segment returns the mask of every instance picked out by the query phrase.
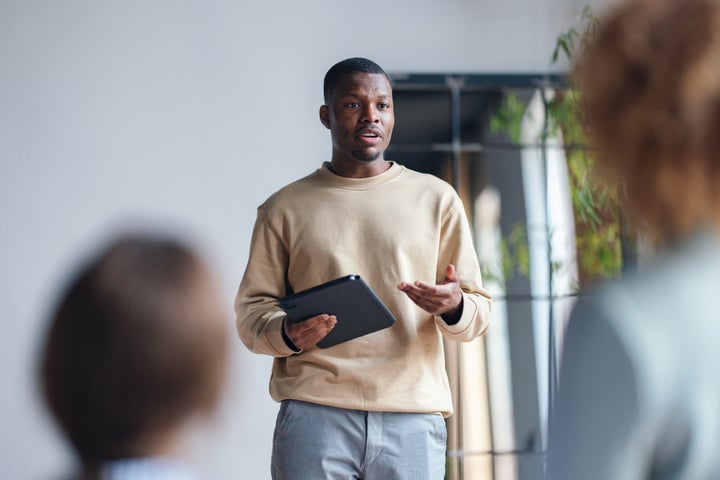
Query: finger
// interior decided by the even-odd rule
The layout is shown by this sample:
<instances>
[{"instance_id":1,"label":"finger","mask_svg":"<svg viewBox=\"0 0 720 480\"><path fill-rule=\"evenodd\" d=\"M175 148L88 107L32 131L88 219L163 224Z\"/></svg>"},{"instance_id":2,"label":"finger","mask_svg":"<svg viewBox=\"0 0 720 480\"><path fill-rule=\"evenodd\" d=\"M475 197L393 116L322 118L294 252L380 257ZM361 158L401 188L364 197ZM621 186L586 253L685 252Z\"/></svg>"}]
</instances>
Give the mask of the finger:
<instances>
[{"instance_id":1,"label":"finger","mask_svg":"<svg viewBox=\"0 0 720 480\"><path fill-rule=\"evenodd\" d=\"M336 317L326 314L322 314L310 318L297 324L307 329L313 329L320 325L330 322L330 321Z\"/></svg>"},{"instance_id":2,"label":"finger","mask_svg":"<svg viewBox=\"0 0 720 480\"><path fill-rule=\"evenodd\" d=\"M414 283L402 282L397 285L399 289L406 292L410 290L414 291L425 292L433 292L437 286L419 281L415 281Z\"/></svg>"},{"instance_id":3,"label":"finger","mask_svg":"<svg viewBox=\"0 0 720 480\"><path fill-rule=\"evenodd\" d=\"M457 276L455 268L453 264L449 264L446 268L445 278L447 282L457 282L460 280Z\"/></svg>"},{"instance_id":4,"label":"finger","mask_svg":"<svg viewBox=\"0 0 720 480\"><path fill-rule=\"evenodd\" d=\"M297 341L293 340L298 347L303 350L309 349L314 346L320 341L334 328L334 324L329 326L324 326L321 328L308 332L300 336Z\"/></svg>"},{"instance_id":5,"label":"finger","mask_svg":"<svg viewBox=\"0 0 720 480\"><path fill-rule=\"evenodd\" d=\"M303 349L311 347L323 338L333 329L337 322L336 316L323 314L288 326L288 334L293 341L298 347Z\"/></svg>"},{"instance_id":6,"label":"finger","mask_svg":"<svg viewBox=\"0 0 720 480\"><path fill-rule=\"evenodd\" d=\"M416 295L412 293L407 293L407 294L411 301L424 310L430 312L428 313L433 313L437 310L442 307L443 303L437 299L433 297L428 297L421 295Z\"/></svg>"},{"instance_id":7,"label":"finger","mask_svg":"<svg viewBox=\"0 0 720 480\"><path fill-rule=\"evenodd\" d=\"M335 326L336 322L336 317L328 315L321 318L315 319L312 323L308 324L308 333L311 334L315 333L324 336Z\"/></svg>"},{"instance_id":8,"label":"finger","mask_svg":"<svg viewBox=\"0 0 720 480\"><path fill-rule=\"evenodd\" d=\"M413 284L408 286L408 288L421 294L435 294L438 286L419 281L417 281Z\"/></svg>"},{"instance_id":9,"label":"finger","mask_svg":"<svg viewBox=\"0 0 720 480\"><path fill-rule=\"evenodd\" d=\"M455 300L452 291L448 289L439 290L433 294L429 294L421 291L413 291L409 290L404 293L415 303L427 310L443 309L454 304Z\"/></svg>"},{"instance_id":10,"label":"finger","mask_svg":"<svg viewBox=\"0 0 720 480\"><path fill-rule=\"evenodd\" d=\"M308 349L314 346L328 334L330 330L322 332L320 331L316 331L309 335L301 338L296 345L300 348L304 350Z\"/></svg>"}]
</instances>

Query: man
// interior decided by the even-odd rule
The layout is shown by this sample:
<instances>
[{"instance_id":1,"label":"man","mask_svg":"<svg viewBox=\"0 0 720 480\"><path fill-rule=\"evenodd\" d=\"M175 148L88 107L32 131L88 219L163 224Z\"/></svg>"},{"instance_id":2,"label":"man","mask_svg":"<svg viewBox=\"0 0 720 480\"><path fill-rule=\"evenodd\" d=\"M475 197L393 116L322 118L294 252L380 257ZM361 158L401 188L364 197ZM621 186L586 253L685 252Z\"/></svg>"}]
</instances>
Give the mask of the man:
<instances>
[{"instance_id":1,"label":"man","mask_svg":"<svg viewBox=\"0 0 720 480\"><path fill-rule=\"evenodd\" d=\"M270 385L271 396L281 403L273 444L272 473L274 479L366 478L371 479L440 479L444 476L446 433L443 417L451 415L453 408L444 362L442 338L469 342L485 332L489 321L490 295L482 288L478 264L462 202L449 185L433 176L416 173L384 158L394 125L392 89L386 73L375 63L363 58L351 58L334 65L324 79L324 105L320 107L320 121L332 133L332 159L312 174L281 189L259 207L248 264L235 302L239 336L250 350L275 357ZM325 313L291 325L278 305L278 298L348 274L360 274L398 320L393 327L325 349L314 346L341 320Z\"/></svg>"}]
</instances>

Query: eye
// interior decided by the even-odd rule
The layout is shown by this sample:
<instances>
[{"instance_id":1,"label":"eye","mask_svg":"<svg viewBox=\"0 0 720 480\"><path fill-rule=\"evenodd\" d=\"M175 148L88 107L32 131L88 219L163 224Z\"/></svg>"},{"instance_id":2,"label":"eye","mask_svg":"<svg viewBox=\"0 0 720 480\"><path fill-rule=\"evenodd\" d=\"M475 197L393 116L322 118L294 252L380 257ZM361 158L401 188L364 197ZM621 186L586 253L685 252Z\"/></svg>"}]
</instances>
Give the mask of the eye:
<instances>
[{"instance_id":1,"label":"eye","mask_svg":"<svg viewBox=\"0 0 720 480\"><path fill-rule=\"evenodd\" d=\"M391 108L390 104L388 103L381 103L377 106L381 109L387 109Z\"/></svg>"},{"instance_id":2,"label":"eye","mask_svg":"<svg viewBox=\"0 0 720 480\"><path fill-rule=\"evenodd\" d=\"M348 102L346 105L346 107L351 108L358 108L360 106L359 103L355 102Z\"/></svg>"}]
</instances>

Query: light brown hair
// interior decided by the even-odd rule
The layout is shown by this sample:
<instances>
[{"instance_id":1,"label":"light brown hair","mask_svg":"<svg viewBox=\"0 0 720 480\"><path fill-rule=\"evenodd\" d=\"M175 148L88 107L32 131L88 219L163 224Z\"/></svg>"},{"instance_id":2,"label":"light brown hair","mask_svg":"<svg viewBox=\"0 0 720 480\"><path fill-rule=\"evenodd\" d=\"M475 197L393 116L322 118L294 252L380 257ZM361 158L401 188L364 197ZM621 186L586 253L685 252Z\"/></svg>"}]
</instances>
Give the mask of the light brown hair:
<instances>
[{"instance_id":1,"label":"light brown hair","mask_svg":"<svg viewBox=\"0 0 720 480\"><path fill-rule=\"evenodd\" d=\"M621 4L600 21L600 29L575 67L574 78L583 95L586 125L592 146L596 148L598 172L619 186L619 197L625 204L634 223L647 231L660 243L676 240L705 224L720 225L720 6L716 0L629 0Z\"/></svg>"},{"instance_id":2,"label":"light brown hair","mask_svg":"<svg viewBox=\"0 0 720 480\"><path fill-rule=\"evenodd\" d=\"M137 235L118 239L81 270L62 298L51 322L41 362L41 380L49 407L86 466L92 469L105 460L147 455L146 450L155 438L175 429L193 414L211 410L217 402L224 382L227 350L225 315L215 282L202 261L187 247L173 240Z\"/></svg>"}]
</instances>

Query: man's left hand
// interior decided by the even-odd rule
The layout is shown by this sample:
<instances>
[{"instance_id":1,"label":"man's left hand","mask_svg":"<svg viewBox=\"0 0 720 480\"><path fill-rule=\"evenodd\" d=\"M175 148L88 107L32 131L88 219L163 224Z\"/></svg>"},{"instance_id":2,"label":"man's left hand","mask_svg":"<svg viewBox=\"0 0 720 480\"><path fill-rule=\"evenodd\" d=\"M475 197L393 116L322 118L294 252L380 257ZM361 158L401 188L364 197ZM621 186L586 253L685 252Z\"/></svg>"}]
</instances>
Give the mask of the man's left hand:
<instances>
[{"instance_id":1,"label":"man's left hand","mask_svg":"<svg viewBox=\"0 0 720 480\"><path fill-rule=\"evenodd\" d=\"M452 315L456 313L462 304L462 291L460 287L460 281L456 273L454 265L447 265L445 277L441 283L437 285L430 284L419 281L413 283L401 282L397 287L406 294L411 300L421 308L429 313L436 315Z\"/></svg>"}]
</instances>

